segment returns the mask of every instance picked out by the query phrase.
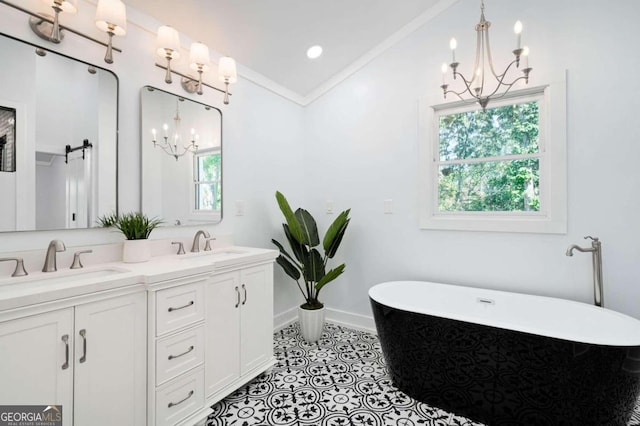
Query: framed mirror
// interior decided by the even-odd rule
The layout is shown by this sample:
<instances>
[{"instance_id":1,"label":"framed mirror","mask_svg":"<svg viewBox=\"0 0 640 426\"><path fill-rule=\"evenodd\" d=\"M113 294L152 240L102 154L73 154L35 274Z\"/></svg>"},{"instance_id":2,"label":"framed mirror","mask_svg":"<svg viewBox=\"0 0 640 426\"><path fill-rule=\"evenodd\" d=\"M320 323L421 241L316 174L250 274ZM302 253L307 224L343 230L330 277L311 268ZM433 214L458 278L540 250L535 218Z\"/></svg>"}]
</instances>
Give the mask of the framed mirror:
<instances>
[{"instance_id":1,"label":"framed mirror","mask_svg":"<svg viewBox=\"0 0 640 426\"><path fill-rule=\"evenodd\" d=\"M142 167L141 210L145 215L162 219L166 225L192 225L206 223L216 223L222 221L222 112L217 108L195 101L146 85L141 91L141 149Z\"/></svg>"},{"instance_id":2,"label":"framed mirror","mask_svg":"<svg viewBox=\"0 0 640 426\"><path fill-rule=\"evenodd\" d=\"M0 149L0 232L86 228L98 226L96 220L100 215L117 212L118 79L111 71L62 55L0 33L0 50L3 54L3 65L0 69Z\"/></svg>"}]
</instances>

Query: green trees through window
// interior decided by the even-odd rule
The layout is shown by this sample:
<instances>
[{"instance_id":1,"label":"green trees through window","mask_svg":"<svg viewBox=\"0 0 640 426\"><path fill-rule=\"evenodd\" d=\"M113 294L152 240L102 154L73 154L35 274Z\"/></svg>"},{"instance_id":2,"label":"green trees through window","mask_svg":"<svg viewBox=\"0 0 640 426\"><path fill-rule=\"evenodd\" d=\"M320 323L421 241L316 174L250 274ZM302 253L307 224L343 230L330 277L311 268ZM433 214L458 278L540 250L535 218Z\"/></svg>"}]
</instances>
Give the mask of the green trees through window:
<instances>
[{"instance_id":1,"label":"green trees through window","mask_svg":"<svg viewBox=\"0 0 640 426\"><path fill-rule=\"evenodd\" d=\"M540 153L538 100L490 108L483 112L479 110L448 114L439 116L439 157L436 162L438 167L438 207L441 212L465 211L494 212L538 211L540 207L539 195Z\"/></svg>"},{"instance_id":2,"label":"green trees through window","mask_svg":"<svg viewBox=\"0 0 640 426\"><path fill-rule=\"evenodd\" d=\"M213 152L197 153L196 158L195 197L195 210L210 210L219 211L221 208L221 155L220 151Z\"/></svg>"}]
</instances>

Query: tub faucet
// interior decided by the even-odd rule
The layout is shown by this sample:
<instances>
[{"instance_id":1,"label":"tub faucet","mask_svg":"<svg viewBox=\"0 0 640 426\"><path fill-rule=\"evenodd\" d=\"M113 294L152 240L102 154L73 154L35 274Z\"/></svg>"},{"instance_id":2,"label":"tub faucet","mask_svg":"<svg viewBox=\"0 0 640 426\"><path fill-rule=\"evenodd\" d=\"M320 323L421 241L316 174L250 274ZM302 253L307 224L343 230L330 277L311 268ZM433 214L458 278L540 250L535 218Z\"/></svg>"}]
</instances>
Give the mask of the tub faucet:
<instances>
[{"instance_id":1,"label":"tub faucet","mask_svg":"<svg viewBox=\"0 0 640 426\"><path fill-rule=\"evenodd\" d=\"M45 260L42 272L52 272L57 271L56 258L56 253L67 250L64 244L61 240L52 240L49 244L48 248L46 253Z\"/></svg>"},{"instance_id":2,"label":"tub faucet","mask_svg":"<svg viewBox=\"0 0 640 426\"><path fill-rule=\"evenodd\" d=\"M591 247L583 248L574 244L568 247L566 253L567 256L573 256L574 249L581 252L591 252L592 254L593 275L594 289L594 304L597 306L604 307L603 294L603 283L602 264L601 243L597 237L586 236L584 239L591 239Z\"/></svg>"},{"instance_id":3,"label":"tub faucet","mask_svg":"<svg viewBox=\"0 0 640 426\"><path fill-rule=\"evenodd\" d=\"M191 252L199 252L200 250L200 238L202 235L206 239L210 238L210 234L205 230L199 230L195 234L191 250Z\"/></svg>"}]
</instances>

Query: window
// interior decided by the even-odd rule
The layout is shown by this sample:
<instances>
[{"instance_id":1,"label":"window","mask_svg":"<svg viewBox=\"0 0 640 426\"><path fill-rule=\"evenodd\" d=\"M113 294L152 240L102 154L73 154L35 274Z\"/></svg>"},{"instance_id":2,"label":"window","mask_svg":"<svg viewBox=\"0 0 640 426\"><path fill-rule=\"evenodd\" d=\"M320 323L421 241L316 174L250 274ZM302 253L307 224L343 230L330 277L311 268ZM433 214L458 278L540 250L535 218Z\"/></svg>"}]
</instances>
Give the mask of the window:
<instances>
[{"instance_id":1,"label":"window","mask_svg":"<svg viewBox=\"0 0 640 426\"><path fill-rule=\"evenodd\" d=\"M484 113L479 106L458 102L426 107L421 115L423 134L421 141L421 228L433 229L476 230L490 231L566 233L566 142L565 95L564 81L549 86L512 93L499 100L492 101Z\"/></svg>"},{"instance_id":2,"label":"window","mask_svg":"<svg viewBox=\"0 0 640 426\"><path fill-rule=\"evenodd\" d=\"M194 205L195 213L212 213L221 211L221 153L219 148L200 151L194 156Z\"/></svg>"}]
</instances>

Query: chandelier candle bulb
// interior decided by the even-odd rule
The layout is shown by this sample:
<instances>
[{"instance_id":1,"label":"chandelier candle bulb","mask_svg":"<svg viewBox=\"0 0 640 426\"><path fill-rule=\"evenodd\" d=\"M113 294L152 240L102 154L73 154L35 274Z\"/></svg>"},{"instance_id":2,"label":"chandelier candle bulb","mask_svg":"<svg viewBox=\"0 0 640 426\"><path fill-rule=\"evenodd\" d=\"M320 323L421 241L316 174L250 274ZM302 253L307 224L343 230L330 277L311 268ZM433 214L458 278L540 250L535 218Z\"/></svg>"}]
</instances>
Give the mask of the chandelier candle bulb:
<instances>
[{"instance_id":1,"label":"chandelier candle bulb","mask_svg":"<svg viewBox=\"0 0 640 426\"><path fill-rule=\"evenodd\" d=\"M454 63L456 62L455 55L455 50L457 47L457 42L455 38L452 38L450 41L449 45L452 52L452 63Z\"/></svg>"},{"instance_id":2,"label":"chandelier candle bulb","mask_svg":"<svg viewBox=\"0 0 640 426\"><path fill-rule=\"evenodd\" d=\"M516 49L520 49L521 47L521 35L523 28L522 22L518 20L517 20L514 26L514 32L517 36L517 40Z\"/></svg>"},{"instance_id":3,"label":"chandelier candle bulb","mask_svg":"<svg viewBox=\"0 0 640 426\"><path fill-rule=\"evenodd\" d=\"M168 138L168 126L165 122L163 125L164 135L165 138Z\"/></svg>"},{"instance_id":4,"label":"chandelier candle bulb","mask_svg":"<svg viewBox=\"0 0 640 426\"><path fill-rule=\"evenodd\" d=\"M529 68L529 50L528 46L524 46L522 51L522 55L524 58L524 68L527 69Z\"/></svg>"},{"instance_id":5,"label":"chandelier candle bulb","mask_svg":"<svg viewBox=\"0 0 640 426\"><path fill-rule=\"evenodd\" d=\"M446 82L445 79L448 68L448 65L445 63L443 63L441 67L442 75L442 80L443 86Z\"/></svg>"}]
</instances>

